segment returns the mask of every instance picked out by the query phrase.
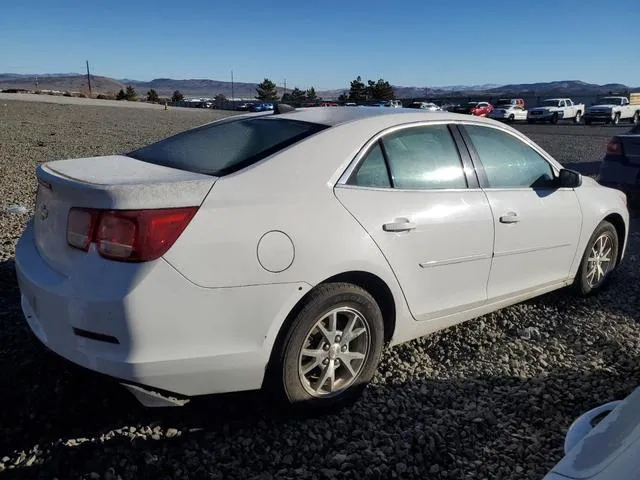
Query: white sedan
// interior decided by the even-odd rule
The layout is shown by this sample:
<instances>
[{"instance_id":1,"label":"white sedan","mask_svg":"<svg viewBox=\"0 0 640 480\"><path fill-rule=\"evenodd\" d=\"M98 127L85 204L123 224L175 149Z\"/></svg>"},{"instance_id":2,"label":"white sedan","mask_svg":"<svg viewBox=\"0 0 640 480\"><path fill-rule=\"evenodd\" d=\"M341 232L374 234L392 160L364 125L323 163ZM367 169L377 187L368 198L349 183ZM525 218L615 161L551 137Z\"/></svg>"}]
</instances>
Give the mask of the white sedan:
<instances>
[{"instance_id":1,"label":"white sedan","mask_svg":"<svg viewBox=\"0 0 640 480\"><path fill-rule=\"evenodd\" d=\"M54 161L39 166L36 209L17 246L16 265L26 322L42 344L75 363L119 379L145 406L182 404L197 395L264 388L289 405L311 409L336 407L356 398L374 374L385 343L395 345L571 284L579 294L591 295L606 284L625 253L629 217L624 194L564 168L536 144L512 128L492 120L443 112L337 107L294 110L279 105L274 112L234 116L184 132L124 155Z\"/></svg>"},{"instance_id":2,"label":"white sedan","mask_svg":"<svg viewBox=\"0 0 640 480\"><path fill-rule=\"evenodd\" d=\"M496 107L488 116L493 119L506 121L510 122L527 120L527 110L517 105L510 105L506 106Z\"/></svg>"}]
</instances>

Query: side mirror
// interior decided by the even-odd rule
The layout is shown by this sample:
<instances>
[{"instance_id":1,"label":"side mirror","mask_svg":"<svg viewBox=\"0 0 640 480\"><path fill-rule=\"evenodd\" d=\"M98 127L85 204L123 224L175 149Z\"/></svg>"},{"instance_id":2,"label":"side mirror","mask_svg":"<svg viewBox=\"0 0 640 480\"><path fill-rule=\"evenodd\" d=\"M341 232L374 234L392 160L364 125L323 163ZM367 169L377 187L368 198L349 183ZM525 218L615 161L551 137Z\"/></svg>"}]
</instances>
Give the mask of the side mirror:
<instances>
[{"instance_id":1,"label":"side mirror","mask_svg":"<svg viewBox=\"0 0 640 480\"><path fill-rule=\"evenodd\" d=\"M578 172L568 169L561 169L559 173L558 180L558 184L560 188L576 188L582 185L582 175Z\"/></svg>"}]
</instances>

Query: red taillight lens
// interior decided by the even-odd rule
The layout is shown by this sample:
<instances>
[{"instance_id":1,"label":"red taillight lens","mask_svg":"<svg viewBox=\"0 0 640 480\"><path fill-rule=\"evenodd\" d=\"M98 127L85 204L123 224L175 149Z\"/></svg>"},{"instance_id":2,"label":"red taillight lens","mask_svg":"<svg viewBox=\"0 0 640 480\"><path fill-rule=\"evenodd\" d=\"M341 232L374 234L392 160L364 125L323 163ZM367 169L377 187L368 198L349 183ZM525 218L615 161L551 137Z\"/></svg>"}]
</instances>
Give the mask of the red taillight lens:
<instances>
[{"instance_id":1,"label":"red taillight lens","mask_svg":"<svg viewBox=\"0 0 640 480\"><path fill-rule=\"evenodd\" d=\"M96 242L99 254L104 257L115 260L134 262L150 261L159 258L172 246L196 213L197 207L145 210L109 210L71 209L69 216L69 227L67 235L69 245L86 251L91 243ZM82 217L78 212L90 214ZM90 225L83 229L88 219ZM82 236L85 231L89 235ZM73 224L74 231L70 232Z\"/></svg>"},{"instance_id":2,"label":"red taillight lens","mask_svg":"<svg viewBox=\"0 0 640 480\"><path fill-rule=\"evenodd\" d=\"M623 147L621 141L615 138L610 140L607 146L606 153L609 155L623 155Z\"/></svg>"},{"instance_id":3,"label":"red taillight lens","mask_svg":"<svg viewBox=\"0 0 640 480\"><path fill-rule=\"evenodd\" d=\"M92 241L92 235L94 224L94 211L86 209L72 208L68 214L67 229L67 241L69 245L82 250L87 251Z\"/></svg>"}]
</instances>

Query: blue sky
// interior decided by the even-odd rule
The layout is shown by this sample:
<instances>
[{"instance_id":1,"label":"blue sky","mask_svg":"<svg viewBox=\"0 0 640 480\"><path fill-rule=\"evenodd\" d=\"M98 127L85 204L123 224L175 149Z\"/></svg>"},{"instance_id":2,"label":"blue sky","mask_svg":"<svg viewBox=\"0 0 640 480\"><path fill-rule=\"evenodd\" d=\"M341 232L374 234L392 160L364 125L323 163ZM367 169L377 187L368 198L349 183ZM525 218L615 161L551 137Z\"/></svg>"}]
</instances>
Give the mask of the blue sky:
<instances>
[{"instance_id":1,"label":"blue sky","mask_svg":"<svg viewBox=\"0 0 640 480\"><path fill-rule=\"evenodd\" d=\"M640 0L459 0L333 1L312 2L283 0L269 1L230 0L130 1L112 0L108 2L32 0L3 2L0 12L0 72L25 73L82 72L88 59L95 75L145 80L159 77L229 79L232 68L236 81L256 82L267 76L281 85L286 77L288 87L344 88L357 74L366 79L384 78L395 85L424 86L495 83L502 84L574 79L597 83L619 82L640 87Z\"/></svg>"}]
</instances>

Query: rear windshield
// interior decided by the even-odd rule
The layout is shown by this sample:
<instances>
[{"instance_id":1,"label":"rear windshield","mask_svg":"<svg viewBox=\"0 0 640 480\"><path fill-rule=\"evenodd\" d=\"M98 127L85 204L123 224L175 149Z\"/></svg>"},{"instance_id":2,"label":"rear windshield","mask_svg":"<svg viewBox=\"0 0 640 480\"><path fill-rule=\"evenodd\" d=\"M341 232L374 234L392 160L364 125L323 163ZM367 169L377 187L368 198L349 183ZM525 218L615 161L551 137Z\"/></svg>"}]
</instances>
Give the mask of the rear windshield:
<instances>
[{"instance_id":1,"label":"rear windshield","mask_svg":"<svg viewBox=\"0 0 640 480\"><path fill-rule=\"evenodd\" d=\"M150 163L205 174L220 176L235 172L285 148L328 127L324 125L287 119L275 119L270 118L245 118L224 120L186 131L131 152L127 156Z\"/></svg>"}]
</instances>

